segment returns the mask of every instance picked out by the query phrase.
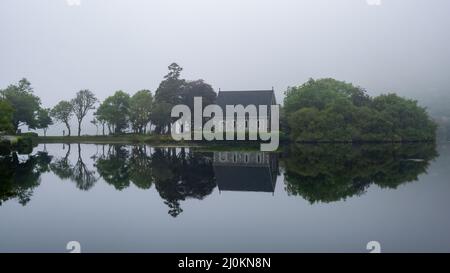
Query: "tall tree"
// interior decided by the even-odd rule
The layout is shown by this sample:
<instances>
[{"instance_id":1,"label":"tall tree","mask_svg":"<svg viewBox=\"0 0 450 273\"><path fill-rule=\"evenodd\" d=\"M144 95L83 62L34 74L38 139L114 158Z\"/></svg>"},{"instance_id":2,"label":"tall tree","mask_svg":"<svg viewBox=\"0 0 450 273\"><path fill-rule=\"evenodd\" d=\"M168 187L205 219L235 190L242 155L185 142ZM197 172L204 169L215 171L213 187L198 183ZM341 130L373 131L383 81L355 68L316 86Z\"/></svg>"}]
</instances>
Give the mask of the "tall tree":
<instances>
[{"instance_id":1,"label":"tall tree","mask_svg":"<svg viewBox=\"0 0 450 273\"><path fill-rule=\"evenodd\" d=\"M162 128L163 131L165 128L169 128L169 134L170 132L170 124L171 120L170 115L170 110L173 106L182 103L182 95L185 84L185 80L180 78L180 76L182 69L178 64L174 63L168 66L169 71L160 84L158 88L155 93L155 101L157 104L164 103L170 107L168 111L163 111L166 113L168 112L168 117L156 119L159 121L166 122L166 123L155 124L158 128Z\"/></svg>"},{"instance_id":2,"label":"tall tree","mask_svg":"<svg viewBox=\"0 0 450 273\"><path fill-rule=\"evenodd\" d=\"M70 102L66 101L61 101L51 110L50 114L54 119L60 122L64 123L67 128L68 132L68 136L72 135L71 134L71 131L69 123L70 120L73 115L73 106Z\"/></svg>"},{"instance_id":3,"label":"tall tree","mask_svg":"<svg viewBox=\"0 0 450 273\"><path fill-rule=\"evenodd\" d=\"M153 103L153 96L149 90L141 90L136 93L131 97L130 102L130 113L129 113L131 125L135 133L146 133L147 126L150 121L151 114Z\"/></svg>"},{"instance_id":4,"label":"tall tree","mask_svg":"<svg viewBox=\"0 0 450 273\"><path fill-rule=\"evenodd\" d=\"M78 136L82 135L81 134L81 125L84 118L87 114L89 110L92 110L96 108L94 106L97 101L97 99L93 93L89 90L85 89L86 90L81 90L77 92L76 96L71 102L73 106L73 110L78 122Z\"/></svg>"},{"instance_id":5,"label":"tall tree","mask_svg":"<svg viewBox=\"0 0 450 273\"><path fill-rule=\"evenodd\" d=\"M41 103L39 98L33 94L33 89L30 83L27 79L23 78L15 85L10 85L5 89L0 91L1 94L6 101L11 105L14 110L12 123L15 131L17 131L20 126L25 125L32 129L35 129L37 124L37 113L40 108Z\"/></svg>"},{"instance_id":6,"label":"tall tree","mask_svg":"<svg viewBox=\"0 0 450 273\"><path fill-rule=\"evenodd\" d=\"M48 126L49 126L53 124L53 122L50 116L50 109L46 108L42 108L38 110L37 120L37 124L36 128L41 129L43 129L44 133L44 135L45 137L47 132Z\"/></svg>"}]
</instances>

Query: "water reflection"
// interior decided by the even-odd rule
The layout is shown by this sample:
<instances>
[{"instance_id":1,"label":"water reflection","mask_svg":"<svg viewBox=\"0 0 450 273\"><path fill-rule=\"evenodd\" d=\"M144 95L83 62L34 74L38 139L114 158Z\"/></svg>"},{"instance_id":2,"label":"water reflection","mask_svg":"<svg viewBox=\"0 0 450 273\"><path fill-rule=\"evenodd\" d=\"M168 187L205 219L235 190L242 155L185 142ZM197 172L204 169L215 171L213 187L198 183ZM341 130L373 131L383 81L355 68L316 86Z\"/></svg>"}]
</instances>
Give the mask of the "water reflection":
<instances>
[{"instance_id":1,"label":"water reflection","mask_svg":"<svg viewBox=\"0 0 450 273\"><path fill-rule=\"evenodd\" d=\"M71 151L71 146L69 143L68 148L66 155L62 158L59 158L50 163L50 168L56 176L63 180L69 179L75 183L78 189L83 190L88 190L93 187L98 178L95 175L95 171L88 168L84 162L81 153L81 145L79 144L77 145L78 149L78 155L76 163L72 165L68 159Z\"/></svg>"},{"instance_id":2,"label":"water reflection","mask_svg":"<svg viewBox=\"0 0 450 273\"><path fill-rule=\"evenodd\" d=\"M437 156L436 147L432 144L386 145L365 145L361 146L343 145L299 145L286 148L279 159L279 154L250 151L233 151L203 152L194 149L180 148L152 148L147 146L103 145L96 146L96 152L84 158L81 144L63 145L65 153L58 157L49 155L46 150L24 157L14 154L0 158L0 203L14 198L22 205L27 204L32 196L34 187L39 186L41 174L50 171L60 179L72 181L79 190L88 191L101 179L119 191L126 189L132 184L143 190L155 189L168 207L168 212L173 218L183 212L180 202L190 198L201 200L212 193L217 185L218 191L274 192L280 168L284 177L285 189L289 195L302 197L311 203L320 202L332 202L363 194L370 185L375 184L381 187L394 189L404 183L417 180L419 175L425 173L432 159Z\"/></svg>"},{"instance_id":3,"label":"water reflection","mask_svg":"<svg viewBox=\"0 0 450 273\"><path fill-rule=\"evenodd\" d=\"M275 190L276 180L278 173L278 159L276 154L264 152L214 152L214 157L213 164L217 185L220 191L241 191L274 192Z\"/></svg>"},{"instance_id":4,"label":"water reflection","mask_svg":"<svg viewBox=\"0 0 450 273\"><path fill-rule=\"evenodd\" d=\"M33 189L38 186L39 187L41 174L49 171L49 163L51 162L52 158L47 152L43 151L30 156L20 156L16 153L6 156L0 157L0 205L10 199L17 199L21 205L26 205L30 200L33 193Z\"/></svg>"},{"instance_id":5,"label":"water reflection","mask_svg":"<svg viewBox=\"0 0 450 273\"><path fill-rule=\"evenodd\" d=\"M331 202L341 200L356 195L362 195L371 184L375 184L381 187L394 189L404 183L418 180L419 175L426 172L431 160L437 156L435 144L427 144L386 145L364 145L360 146L323 144L319 145L294 145L283 155L284 171L286 190L289 194L300 196L312 203L319 202Z\"/></svg>"}]
</instances>

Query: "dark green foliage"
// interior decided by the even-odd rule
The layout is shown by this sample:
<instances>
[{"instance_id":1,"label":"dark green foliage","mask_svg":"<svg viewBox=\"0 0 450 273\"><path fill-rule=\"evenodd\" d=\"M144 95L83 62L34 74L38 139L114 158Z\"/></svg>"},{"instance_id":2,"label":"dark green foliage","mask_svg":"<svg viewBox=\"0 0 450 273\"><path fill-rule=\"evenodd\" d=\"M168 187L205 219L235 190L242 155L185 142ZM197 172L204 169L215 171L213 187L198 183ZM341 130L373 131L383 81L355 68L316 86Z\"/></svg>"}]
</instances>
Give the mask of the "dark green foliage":
<instances>
[{"instance_id":1,"label":"dark green foliage","mask_svg":"<svg viewBox=\"0 0 450 273\"><path fill-rule=\"evenodd\" d=\"M137 92L131 97L130 101L129 118L132 128L135 133L146 133L147 126L150 122L153 104L153 96L149 90L142 90Z\"/></svg>"},{"instance_id":2,"label":"dark green foliage","mask_svg":"<svg viewBox=\"0 0 450 273\"><path fill-rule=\"evenodd\" d=\"M180 78L180 76L182 69L178 64L173 63L168 67L169 71L161 83L155 93L155 104L153 107L151 118L152 123L156 126L155 131L162 134L166 133L170 133L172 118L169 116L174 105L181 104L187 105L193 112L194 97L202 97L203 106L214 103L217 95L213 88L202 80L188 81Z\"/></svg>"},{"instance_id":3,"label":"dark green foliage","mask_svg":"<svg viewBox=\"0 0 450 273\"><path fill-rule=\"evenodd\" d=\"M286 94L282 116L291 137L295 141L329 142L392 141L434 141L437 127L429 117L425 109L417 105L416 101L405 99L394 94L382 95L373 99L368 96L363 89L355 87L351 84L330 79L311 80L299 87L289 88Z\"/></svg>"},{"instance_id":4,"label":"dark green foliage","mask_svg":"<svg viewBox=\"0 0 450 273\"><path fill-rule=\"evenodd\" d=\"M105 120L111 133L119 134L123 132L128 126L128 122L130 110L130 98L129 94L119 90L114 93L114 95L107 98L101 104L96 112L97 120Z\"/></svg>"}]
</instances>

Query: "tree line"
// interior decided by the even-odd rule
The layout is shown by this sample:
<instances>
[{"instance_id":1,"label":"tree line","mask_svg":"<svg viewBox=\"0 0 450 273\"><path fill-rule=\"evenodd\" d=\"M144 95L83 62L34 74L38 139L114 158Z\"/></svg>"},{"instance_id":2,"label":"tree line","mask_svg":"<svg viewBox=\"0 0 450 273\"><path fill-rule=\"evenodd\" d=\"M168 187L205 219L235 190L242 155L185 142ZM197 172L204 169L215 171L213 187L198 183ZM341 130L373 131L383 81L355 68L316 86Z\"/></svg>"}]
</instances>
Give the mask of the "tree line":
<instances>
[{"instance_id":1,"label":"tree line","mask_svg":"<svg viewBox=\"0 0 450 273\"><path fill-rule=\"evenodd\" d=\"M49 126L56 122L64 124L67 129L67 136L71 135L70 121L75 118L77 125L77 135L81 136L84 121L89 112L94 110L94 119L90 121L98 129L100 127L103 135L108 134L121 134L127 132L130 128L133 133L144 134L150 129L159 134L170 133L170 126L173 120L170 116L170 111L175 104L185 104L193 107L193 97L202 96L205 105L214 103L217 95L211 85L201 80L189 81L181 78L182 67L173 62L168 68L168 72L153 95L150 90L140 90L131 96L122 90L117 91L102 102L97 99L93 92L87 89L78 91L73 99L61 101L52 108L43 108L39 97L35 95L29 81L24 78L16 84L12 84L0 91L0 132L17 133L20 127L26 125L30 129L44 129L44 136Z\"/></svg>"},{"instance_id":2,"label":"tree line","mask_svg":"<svg viewBox=\"0 0 450 273\"><path fill-rule=\"evenodd\" d=\"M417 101L404 98L392 93L371 98L363 88L344 82L327 78L317 80L311 79L301 85L288 88L285 94L280 121L281 132L288 139L295 141L317 142L428 141L435 139L437 127L430 117L426 109L418 105ZM104 134L122 134L131 131L137 134L143 134L151 132L158 134L170 134L171 126L174 120L170 115L173 106L179 104L188 105L192 110L194 97L203 97L203 106L215 103L217 95L211 85L201 80L190 81L181 78L182 67L173 62L168 68L168 72L153 95L150 90L140 90L131 96L122 90L117 91L102 102L88 89L78 91L71 101L61 101L51 109L41 107L40 99L34 94L30 83L25 79L0 91L0 132L16 132L20 126L26 125L31 129L43 129L45 136L47 128L55 122L65 124L69 136L71 135L70 120L75 117L78 127L77 136L81 136L82 124L89 111L95 110L92 124Z\"/></svg>"}]
</instances>

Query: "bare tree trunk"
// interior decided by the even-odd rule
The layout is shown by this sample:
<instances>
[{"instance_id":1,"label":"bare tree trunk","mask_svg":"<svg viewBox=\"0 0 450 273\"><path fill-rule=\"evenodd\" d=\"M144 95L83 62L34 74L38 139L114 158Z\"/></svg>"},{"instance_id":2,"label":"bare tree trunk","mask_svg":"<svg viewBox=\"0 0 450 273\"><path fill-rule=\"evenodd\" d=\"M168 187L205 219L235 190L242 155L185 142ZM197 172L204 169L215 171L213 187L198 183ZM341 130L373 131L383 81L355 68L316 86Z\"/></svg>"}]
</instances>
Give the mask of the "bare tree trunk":
<instances>
[{"instance_id":1,"label":"bare tree trunk","mask_svg":"<svg viewBox=\"0 0 450 273\"><path fill-rule=\"evenodd\" d=\"M71 130L69 125L67 121L65 124L68 130L68 136L72 135L71 134Z\"/></svg>"}]
</instances>

